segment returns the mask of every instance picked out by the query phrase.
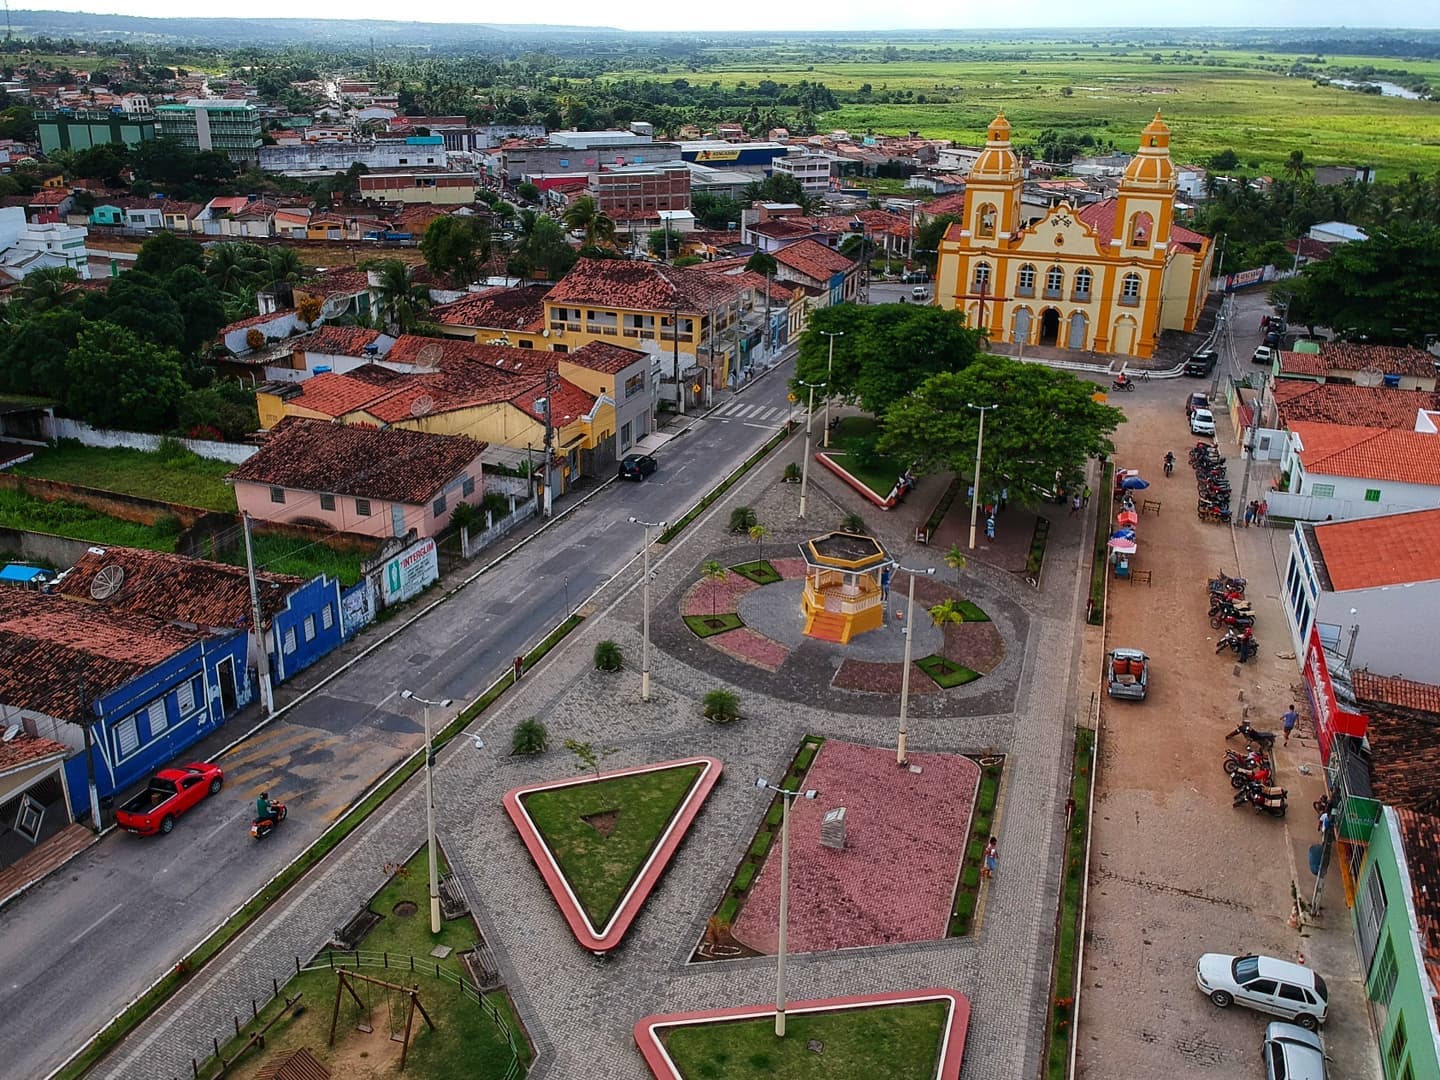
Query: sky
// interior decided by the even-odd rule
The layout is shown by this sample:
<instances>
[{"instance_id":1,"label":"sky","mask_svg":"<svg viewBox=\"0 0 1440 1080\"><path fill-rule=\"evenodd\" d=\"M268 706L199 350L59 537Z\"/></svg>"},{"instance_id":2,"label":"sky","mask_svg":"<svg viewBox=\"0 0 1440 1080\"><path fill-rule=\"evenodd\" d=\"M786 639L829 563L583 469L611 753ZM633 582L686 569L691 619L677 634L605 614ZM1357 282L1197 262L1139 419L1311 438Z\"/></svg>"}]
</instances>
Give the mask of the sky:
<instances>
[{"instance_id":1,"label":"sky","mask_svg":"<svg viewBox=\"0 0 1440 1080\"><path fill-rule=\"evenodd\" d=\"M606 25L629 30L720 31L800 31L817 28L816 19L828 30L926 29L940 25L955 29L1106 27L1248 27L1262 14L1267 27L1337 27L1355 23L1355 4L1336 0L1277 0L1258 9L1253 0L1218 0L1204 5L1158 4L1151 0L1111 0L1102 7L1068 0L1031 0L1026 5L1002 4L939 6L914 2L899 9L871 0L831 0L822 7L772 3L768 0L734 0L726 4L678 4L664 0L630 0L605 7L590 0L553 0L527 8L480 8L470 0L433 0L419 9L402 9L389 0L322 0L298 10L292 0L253 0L242 6L211 9L188 0L56 0L33 4L35 8L158 17L359 18L394 20L401 9L429 22L499 22L486 14L514 22L519 14L550 25ZM1363 8L1364 25L1385 28L1440 28L1440 5L1433 0L1393 0L1389 4Z\"/></svg>"}]
</instances>

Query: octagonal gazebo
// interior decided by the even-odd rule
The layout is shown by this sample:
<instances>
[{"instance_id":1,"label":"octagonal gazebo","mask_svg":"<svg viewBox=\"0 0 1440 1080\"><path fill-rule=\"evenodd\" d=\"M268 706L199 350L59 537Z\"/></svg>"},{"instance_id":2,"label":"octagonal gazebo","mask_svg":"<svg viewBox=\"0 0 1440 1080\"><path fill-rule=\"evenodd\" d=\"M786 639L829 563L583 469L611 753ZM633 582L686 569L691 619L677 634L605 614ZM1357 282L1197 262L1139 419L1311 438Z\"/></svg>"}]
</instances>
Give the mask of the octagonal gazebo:
<instances>
[{"instance_id":1,"label":"octagonal gazebo","mask_svg":"<svg viewBox=\"0 0 1440 1080\"><path fill-rule=\"evenodd\" d=\"M802 598L802 611L805 617L805 635L846 645L855 635L881 627L884 621L884 580L894 562L879 541L869 536L837 531L805 541L799 547L808 568Z\"/></svg>"}]
</instances>

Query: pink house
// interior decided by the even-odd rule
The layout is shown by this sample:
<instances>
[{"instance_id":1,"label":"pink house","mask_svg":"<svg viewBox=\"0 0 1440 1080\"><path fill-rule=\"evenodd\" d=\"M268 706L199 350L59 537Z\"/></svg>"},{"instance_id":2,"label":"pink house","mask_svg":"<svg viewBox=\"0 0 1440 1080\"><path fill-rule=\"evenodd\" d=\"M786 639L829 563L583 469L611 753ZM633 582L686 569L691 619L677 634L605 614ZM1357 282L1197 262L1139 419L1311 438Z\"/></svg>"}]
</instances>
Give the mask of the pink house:
<instances>
[{"instance_id":1,"label":"pink house","mask_svg":"<svg viewBox=\"0 0 1440 1080\"><path fill-rule=\"evenodd\" d=\"M229 475L240 509L258 520L295 523L378 537L403 536L412 532L418 537L435 536L445 528L458 502L478 503L483 494L480 456L487 445L465 436L437 435L403 429L378 429L289 416L274 426L260 450Z\"/></svg>"}]
</instances>

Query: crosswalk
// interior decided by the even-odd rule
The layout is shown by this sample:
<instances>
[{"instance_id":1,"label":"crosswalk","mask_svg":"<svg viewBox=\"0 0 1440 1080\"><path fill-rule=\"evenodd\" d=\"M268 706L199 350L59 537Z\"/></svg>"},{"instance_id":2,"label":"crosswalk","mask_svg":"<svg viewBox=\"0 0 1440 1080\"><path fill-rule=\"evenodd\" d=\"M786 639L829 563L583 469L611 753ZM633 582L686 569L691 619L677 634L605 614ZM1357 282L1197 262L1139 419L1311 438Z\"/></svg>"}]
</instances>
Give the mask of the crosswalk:
<instances>
[{"instance_id":1,"label":"crosswalk","mask_svg":"<svg viewBox=\"0 0 1440 1080\"><path fill-rule=\"evenodd\" d=\"M765 424L777 422L786 417L789 412L788 406L768 406L747 404L743 400L737 399L717 408L712 416L716 418L728 420L743 420L750 423Z\"/></svg>"}]
</instances>

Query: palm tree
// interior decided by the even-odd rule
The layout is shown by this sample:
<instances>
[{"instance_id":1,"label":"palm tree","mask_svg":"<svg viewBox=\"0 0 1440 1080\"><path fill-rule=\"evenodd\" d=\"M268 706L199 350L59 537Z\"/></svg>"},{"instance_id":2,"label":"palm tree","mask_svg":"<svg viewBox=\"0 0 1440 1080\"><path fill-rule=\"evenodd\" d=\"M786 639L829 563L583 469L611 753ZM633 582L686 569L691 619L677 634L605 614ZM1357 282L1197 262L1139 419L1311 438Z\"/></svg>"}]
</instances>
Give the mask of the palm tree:
<instances>
[{"instance_id":1,"label":"palm tree","mask_svg":"<svg viewBox=\"0 0 1440 1080\"><path fill-rule=\"evenodd\" d=\"M718 593L718 584L726 580L728 573L727 568L717 561L712 560L705 563L701 568L703 578L712 583L711 593L712 603L712 618L717 615Z\"/></svg>"},{"instance_id":2,"label":"palm tree","mask_svg":"<svg viewBox=\"0 0 1440 1080\"><path fill-rule=\"evenodd\" d=\"M1296 150L1291 151L1283 167L1284 174L1298 184L1308 176L1310 165L1306 162L1303 150Z\"/></svg>"},{"instance_id":3,"label":"palm tree","mask_svg":"<svg viewBox=\"0 0 1440 1080\"><path fill-rule=\"evenodd\" d=\"M377 307L384 317L387 326L393 326L403 333L409 333L419 323L421 314L428 306L428 289L413 282L411 268L399 259L387 259L379 262L373 268L378 274L378 283L374 286L377 297Z\"/></svg>"},{"instance_id":4,"label":"palm tree","mask_svg":"<svg viewBox=\"0 0 1440 1080\"><path fill-rule=\"evenodd\" d=\"M757 547L757 560L760 556L763 544L763 541L768 537L770 530L762 524L756 523L748 528L748 534L750 539L756 543Z\"/></svg>"},{"instance_id":5,"label":"palm tree","mask_svg":"<svg viewBox=\"0 0 1440 1080\"><path fill-rule=\"evenodd\" d=\"M957 572L964 569L967 564L967 557L957 541L946 551L943 557L946 565Z\"/></svg>"},{"instance_id":6,"label":"palm tree","mask_svg":"<svg viewBox=\"0 0 1440 1080\"><path fill-rule=\"evenodd\" d=\"M947 625L956 625L965 623L965 617L959 601L952 599L948 599L927 609L933 625L942 629Z\"/></svg>"},{"instance_id":7,"label":"palm tree","mask_svg":"<svg viewBox=\"0 0 1440 1080\"><path fill-rule=\"evenodd\" d=\"M34 271L25 277L17 293L28 311L39 314L63 306L73 298L72 286L78 279L75 270L69 267L45 267Z\"/></svg>"},{"instance_id":8,"label":"palm tree","mask_svg":"<svg viewBox=\"0 0 1440 1080\"><path fill-rule=\"evenodd\" d=\"M613 247L616 239L617 229L615 221L605 211L598 211L593 219L590 230L587 236L587 243L592 243L607 247Z\"/></svg>"},{"instance_id":9,"label":"palm tree","mask_svg":"<svg viewBox=\"0 0 1440 1080\"><path fill-rule=\"evenodd\" d=\"M237 294L253 281L257 268L248 248L253 246L230 242L216 244L210 251L206 264L205 271L222 293Z\"/></svg>"},{"instance_id":10,"label":"palm tree","mask_svg":"<svg viewBox=\"0 0 1440 1080\"><path fill-rule=\"evenodd\" d=\"M597 201L589 195L577 198L563 211L562 220L568 230L585 233L587 245L589 242L595 216L600 212Z\"/></svg>"},{"instance_id":11,"label":"palm tree","mask_svg":"<svg viewBox=\"0 0 1440 1080\"><path fill-rule=\"evenodd\" d=\"M267 271L270 284L283 282L288 283L298 283L304 275L304 268L299 255L295 249L288 247L275 247L268 250Z\"/></svg>"}]
</instances>

